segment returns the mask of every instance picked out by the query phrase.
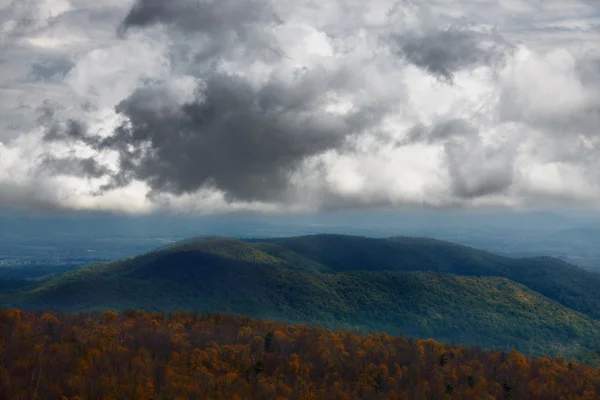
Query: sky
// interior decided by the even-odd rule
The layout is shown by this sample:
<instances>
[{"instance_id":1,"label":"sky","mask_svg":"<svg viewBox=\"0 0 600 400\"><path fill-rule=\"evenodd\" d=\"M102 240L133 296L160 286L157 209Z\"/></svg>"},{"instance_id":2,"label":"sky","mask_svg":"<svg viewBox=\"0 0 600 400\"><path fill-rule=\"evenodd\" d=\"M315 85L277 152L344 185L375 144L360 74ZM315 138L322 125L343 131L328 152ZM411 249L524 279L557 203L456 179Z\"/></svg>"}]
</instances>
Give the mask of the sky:
<instances>
[{"instance_id":1,"label":"sky","mask_svg":"<svg viewBox=\"0 0 600 400\"><path fill-rule=\"evenodd\" d=\"M42 211L111 211L144 214L170 210L195 214L236 211L280 213L404 207L541 209L567 207L597 211L600 204L600 2L593 0L403 0L397 1L317 0L0 0L0 206Z\"/></svg>"}]
</instances>

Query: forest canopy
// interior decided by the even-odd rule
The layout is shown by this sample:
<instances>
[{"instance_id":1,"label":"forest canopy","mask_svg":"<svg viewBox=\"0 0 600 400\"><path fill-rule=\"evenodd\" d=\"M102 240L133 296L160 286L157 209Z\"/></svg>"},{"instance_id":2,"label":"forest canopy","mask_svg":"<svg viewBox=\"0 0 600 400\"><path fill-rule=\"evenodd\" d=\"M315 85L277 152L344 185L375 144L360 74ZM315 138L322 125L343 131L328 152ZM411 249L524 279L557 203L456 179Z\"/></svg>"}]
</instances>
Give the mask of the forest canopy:
<instances>
[{"instance_id":1,"label":"forest canopy","mask_svg":"<svg viewBox=\"0 0 600 400\"><path fill-rule=\"evenodd\" d=\"M437 342L430 339L414 340L377 333L368 335L219 314L205 315L189 312L157 313L129 310L119 313L110 311L69 314L5 309L0 311L0 399L157 399L379 399L596 399L600 397L600 369L558 357L528 358L517 352L492 351Z\"/></svg>"}]
</instances>

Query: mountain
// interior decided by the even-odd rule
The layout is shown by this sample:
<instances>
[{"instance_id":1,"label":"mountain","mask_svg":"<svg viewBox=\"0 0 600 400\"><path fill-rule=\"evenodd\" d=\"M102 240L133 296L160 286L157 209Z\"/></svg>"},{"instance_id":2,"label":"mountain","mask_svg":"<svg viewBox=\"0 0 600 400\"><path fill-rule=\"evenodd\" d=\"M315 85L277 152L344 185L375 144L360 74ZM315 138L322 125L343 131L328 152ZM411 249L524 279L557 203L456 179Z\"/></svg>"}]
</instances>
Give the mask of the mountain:
<instances>
[{"instance_id":1,"label":"mountain","mask_svg":"<svg viewBox=\"0 0 600 400\"><path fill-rule=\"evenodd\" d=\"M594 350L600 329L599 322L504 276L534 282L540 271L559 271L538 286L570 299L577 294L569 293L565 285L555 288L560 276L577 276L585 271L551 259L533 259L513 260L461 246L433 240L409 238L378 239L333 235L317 235L297 238L244 241L210 237L187 241L122 261L95 265L68 273L12 295L6 305L29 309L39 308L69 311L138 308L150 310L190 310L239 314L291 322L304 322L357 331L383 331L415 337L432 337L440 340L508 349L512 346L531 354L551 353L572 355Z\"/></svg>"},{"instance_id":2,"label":"mountain","mask_svg":"<svg viewBox=\"0 0 600 400\"><path fill-rule=\"evenodd\" d=\"M277 245L276 250L280 252L284 249L321 265L321 272L342 272L356 270L423 271L443 272L469 276L492 276L503 277L524 285L568 307L597 319L600 319L600 274L577 267L555 258L548 257L510 258L460 245L433 239L405 237L398 237L387 239L378 239L341 235L314 235L283 239L273 239L268 242ZM265 252L273 254L269 247L262 247Z\"/></svg>"}]
</instances>

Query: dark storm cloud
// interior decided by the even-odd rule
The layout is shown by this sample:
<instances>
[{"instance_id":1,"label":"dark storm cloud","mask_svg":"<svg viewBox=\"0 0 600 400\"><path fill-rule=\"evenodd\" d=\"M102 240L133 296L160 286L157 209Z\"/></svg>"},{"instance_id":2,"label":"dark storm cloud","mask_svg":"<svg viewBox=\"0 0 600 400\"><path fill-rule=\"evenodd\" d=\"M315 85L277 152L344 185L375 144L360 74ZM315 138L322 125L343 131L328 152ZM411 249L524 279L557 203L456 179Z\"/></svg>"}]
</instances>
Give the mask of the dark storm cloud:
<instances>
[{"instance_id":1,"label":"dark storm cloud","mask_svg":"<svg viewBox=\"0 0 600 400\"><path fill-rule=\"evenodd\" d=\"M394 36L394 41L398 48L399 53L411 63L426 70L437 77L452 81L454 73L463 69L477 65L494 63L501 60L506 52L508 47L500 36L468 30L460 30L452 28L444 31L434 31L418 36Z\"/></svg>"},{"instance_id":2,"label":"dark storm cloud","mask_svg":"<svg viewBox=\"0 0 600 400\"><path fill-rule=\"evenodd\" d=\"M334 116L320 111L316 90L307 89L301 80L297 87L288 88L276 83L268 84L256 91L244 78L214 73L198 91L196 100L180 106L175 105L161 86L141 88L119 104L116 110L128 120L110 136L99 140L96 149L101 150L116 150L120 157L119 173L105 189L122 186L134 179L146 181L154 191L179 194L193 192L204 187L215 187L223 191L230 200L272 200L282 195L289 186L289 176L306 158L340 146L348 135L358 132L371 124L377 111L361 111L345 116ZM62 137L78 137L79 131L75 128L73 133L66 133ZM79 139L88 143L98 139L87 137Z\"/></svg>"},{"instance_id":3,"label":"dark storm cloud","mask_svg":"<svg viewBox=\"0 0 600 400\"><path fill-rule=\"evenodd\" d=\"M344 116L324 112L327 94L350 94L356 73L342 66L332 71L319 67L298 69L293 80L288 83L273 77L259 86L243 77L218 71L211 66L210 59L236 54L232 57L277 61L285 56L275 51L277 40L265 33L265 25L281 22L265 1L192 1L179 0L172 2L142 0L136 2L123 21L120 32L124 34L130 29L162 24L168 27L173 40L169 55L171 64L184 69L203 82L196 90L195 98L182 104L168 82L144 82L117 106L116 110L126 121L109 135L100 137L88 131L86 125L73 119L58 123L50 106L43 114L41 120L46 127L45 141L76 142L86 144L101 152L114 151L119 155L118 170L115 174L94 168L90 172L109 176L110 182L101 189L105 191L125 186L134 180L144 181L151 187L152 194L167 193L177 194L192 193L204 188L215 188L223 192L228 201L280 201L290 187L290 177L307 159L332 149L340 149L348 137L379 125L390 105L368 103ZM195 41L175 33L206 34L209 40Z\"/></svg>"},{"instance_id":4,"label":"dark storm cloud","mask_svg":"<svg viewBox=\"0 0 600 400\"><path fill-rule=\"evenodd\" d=\"M105 167L101 165L92 157L84 158L80 158L72 156L64 158L59 158L51 156L46 156L40 164L40 172L45 174L58 175L80 176L92 178L99 178L110 173L110 171Z\"/></svg>"},{"instance_id":5,"label":"dark storm cloud","mask_svg":"<svg viewBox=\"0 0 600 400\"><path fill-rule=\"evenodd\" d=\"M266 1L258 0L221 0L217 1L203 0L174 0L170 1L156 0L137 0L125 18L120 28L120 32L124 33L129 29L136 27L140 28L156 24L165 24L188 33L195 32L201 32L213 34L229 30L241 33L248 24L260 21L264 23L278 21L276 15L270 10ZM239 36L239 40L245 39Z\"/></svg>"}]
</instances>

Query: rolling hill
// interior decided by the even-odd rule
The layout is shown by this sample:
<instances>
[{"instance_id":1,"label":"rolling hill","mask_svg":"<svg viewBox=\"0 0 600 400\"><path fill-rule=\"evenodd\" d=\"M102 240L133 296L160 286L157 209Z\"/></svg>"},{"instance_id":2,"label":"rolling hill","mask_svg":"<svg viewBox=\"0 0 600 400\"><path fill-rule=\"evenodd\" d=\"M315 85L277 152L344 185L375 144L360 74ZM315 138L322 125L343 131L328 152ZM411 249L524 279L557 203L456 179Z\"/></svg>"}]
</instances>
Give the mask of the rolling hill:
<instances>
[{"instance_id":1,"label":"rolling hill","mask_svg":"<svg viewBox=\"0 0 600 400\"><path fill-rule=\"evenodd\" d=\"M34 289L27 288L11 296L6 305L30 309L39 308L71 311L136 308L151 310L190 310L240 314L289 322L303 322L358 331L377 331L499 348L514 347L529 354L576 354L596 349L600 325L594 318L594 292L582 293L589 287L594 287L594 274L553 259L511 259L435 240L411 238L374 239L336 235L317 235L296 238L243 241L212 237L189 240L126 260L90 266L43 282Z\"/></svg>"},{"instance_id":2,"label":"rolling hill","mask_svg":"<svg viewBox=\"0 0 600 400\"><path fill-rule=\"evenodd\" d=\"M597 319L600 318L600 275L552 257L510 258L460 245L433 239L405 237L399 237L387 239L376 239L342 235L314 235L308 236L270 240L269 244L277 244L277 254L284 254L283 249L321 266L320 272L343 272L357 270L422 271L443 272L468 276L492 276L503 277L524 285L568 307ZM269 254L273 254L269 247L262 247Z\"/></svg>"}]
</instances>

